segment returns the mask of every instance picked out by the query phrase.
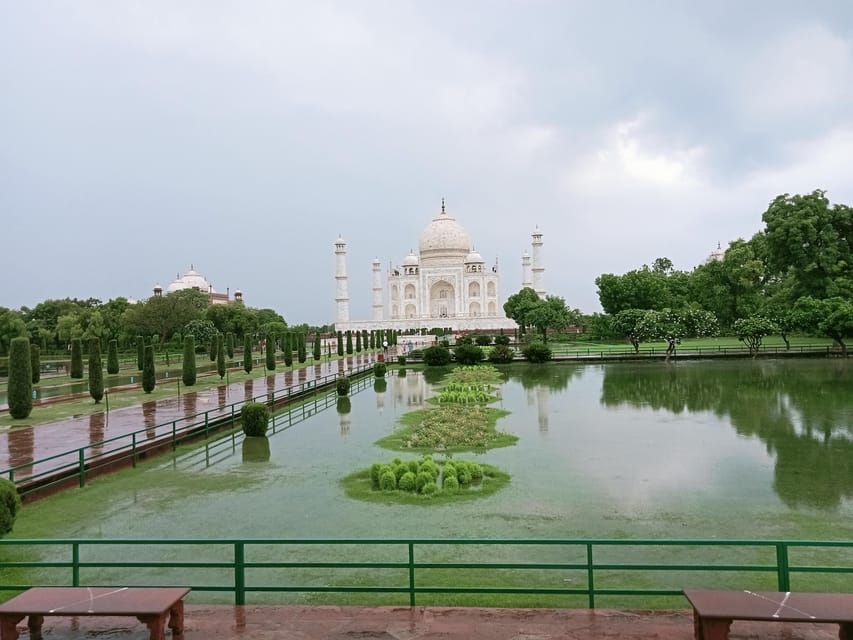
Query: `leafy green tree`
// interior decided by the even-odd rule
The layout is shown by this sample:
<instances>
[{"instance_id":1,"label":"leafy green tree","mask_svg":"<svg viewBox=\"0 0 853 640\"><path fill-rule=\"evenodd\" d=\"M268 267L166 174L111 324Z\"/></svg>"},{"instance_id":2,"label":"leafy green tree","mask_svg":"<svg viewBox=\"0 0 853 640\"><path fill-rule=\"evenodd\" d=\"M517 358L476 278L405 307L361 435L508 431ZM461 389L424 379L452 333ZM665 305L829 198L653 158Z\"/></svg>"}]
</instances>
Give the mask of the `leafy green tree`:
<instances>
[{"instance_id":1,"label":"leafy green tree","mask_svg":"<svg viewBox=\"0 0 853 640\"><path fill-rule=\"evenodd\" d=\"M195 344L195 339L193 335L185 335L183 344L182 380L186 386L191 386L195 385L197 378Z\"/></svg>"},{"instance_id":2,"label":"leafy green tree","mask_svg":"<svg viewBox=\"0 0 853 640\"><path fill-rule=\"evenodd\" d=\"M619 335L623 336L631 343L637 354L640 343L649 340L652 336L645 332L652 326L643 322L648 310L638 309L626 309L619 312L613 316L612 327Z\"/></svg>"},{"instance_id":3,"label":"leafy green tree","mask_svg":"<svg viewBox=\"0 0 853 640\"><path fill-rule=\"evenodd\" d=\"M770 320L764 317L758 315L754 315L747 318L739 318L733 324L733 329L739 340L748 346L751 355L755 357L760 349L763 338L778 332L778 327Z\"/></svg>"},{"instance_id":4,"label":"leafy green tree","mask_svg":"<svg viewBox=\"0 0 853 640\"><path fill-rule=\"evenodd\" d=\"M93 338L89 340L88 359L89 393L96 404L100 402L104 395L103 371L100 347L100 339Z\"/></svg>"},{"instance_id":5,"label":"leafy green tree","mask_svg":"<svg viewBox=\"0 0 853 640\"><path fill-rule=\"evenodd\" d=\"M0 307L0 356L5 356L9 353L11 341L18 337L23 337L28 335L27 326L23 316L20 312L2 307Z\"/></svg>"},{"instance_id":6,"label":"leafy green tree","mask_svg":"<svg viewBox=\"0 0 853 640\"><path fill-rule=\"evenodd\" d=\"M343 336L341 331L337 331L337 356L344 356L344 349Z\"/></svg>"},{"instance_id":7,"label":"leafy green tree","mask_svg":"<svg viewBox=\"0 0 853 640\"><path fill-rule=\"evenodd\" d=\"M253 367L252 344L252 340L251 336L247 335L244 338L244 350L243 361L244 369L247 374L251 373Z\"/></svg>"},{"instance_id":8,"label":"leafy green tree","mask_svg":"<svg viewBox=\"0 0 853 640\"><path fill-rule=\"evenodd\" d=\"M839 296L823 299L806 296L797 300L792 309L792 319L798 327L809 333L827 335L840 347L843 357L847 355L846 340L853 335L853 304L850 300Z\"/></svg>"},{"instance_id":9,"label":"leafy green tree","mask_svg":"<svg viewBox=\"0 0 853 640\"><path fill-rule=\"evenodd\" d=\"M521 329L522 333L526 332L527 327L531 325L528 315L533 308L539 304L540 298L532 288L525 287L517 293L510 296L504 304L503 308L507 317L515 321Z\"/></svg>"},{"instance_id":10,"label":"leafy green tree","mask_svg":"<svg viewBox=\"0 0 853 640\"><path fill-rule=\"evenodd\" d=\"M651 338L663 339L667 342L667 358L675 353L677 346L684 337L703 337L715 335L718 327L716 317L710 312L698 309L687 309L680 311L669 309L658 310L648 310L641 321L639 331Z\"/></svg>"},{"instance_id":11,"label":"leafy green tree","mask_svg":"<svg viewBox=\"0 0 853 640\"><path fill-rule=\"evenodd\" d=\"M274 334L268 334L266 338L265 345L266 369L272 371L276 370L275 347L275 338Z\"/></svg>"},{"instance_id":12,"label":"leafy green tree","mask_svg":"<svg viewBox=\"0 0 853 640\"><path fill-rule=\"evenodd\" d=\"M194 339L194 344L200 349L206 349L205 345L209 345L213 339L217 332L216 328L213 323L207 320L200 319L191 321L182 327L181 332L183 337L192 336Z\"/></svg>"},{"instance_id":13,"label":"leafy green tree","mask_svg":"<svg viewBox=\"0 0 853 640\"><path fill-rule=\"evenodd\" d=\"M217 373L220 377L220 380L224 378L226 372L225 359L225 342L223 334L218 334L217 347Z\"/></svg>"},{"instance_id":14,"label":"leafy green tree","mask_svg":"<svg viewBox=\"0 0 853 640\"><path fill-rule=\"evenodd\" d=\"M661 309L670 305L672 300L667 280L667 274L659 270L653 270L644 265L641 269L630 271L623 275L603 274L596 278L595 283L598 288L599 301L603 310L612 316L625 309Z\"/></svg>"},{"instance_id":15,"label":"leafy green tree","mask_svg":"<svg viewBox=\"0 0 853 640\"><path fill-rule=\"evenodd\" d=\"M293 360L292 356L293 348L293 341L296 335L291 332L286 332L283 337L284 364L288 367L292 366Z\"/></svg>"},{"instance_id":16,"label":"leafy green tree","mask_svg":"<svg viewBox=\"0 0 853 640\"><path fill-rule=\"evenodd\" d=\"M545 300L540 300L527 311L526 318L529 324L535 327L539 333L543 342L547 342L547 329L559 329L575 323L581 313L577 310L569 310L563 298L556 296L546 296Z\"/></svg>"},{"instance_id":17,"label":"leafy green tree","mask_svg":"<svg viewBox=\"0 0 853 640\"><path fill-rule=\"evenodd\" d=\"M302 363L306 362L307 358L306 343L306 334L301 332L297 334L298 338L297 347L297 354L298 362Z\"/></svg>"},{"instance_id":18,"label":"leafy green tree","mask_svg":"<svg viewBox=\"0 0 853 640\"><path fill-rule=\"evenodd\" d=\"M353 355L353 349L352 332L348 330L346 333L346 351L347 355Z\"/></svg>"},{"instance_id":19,"label":"leafy green tree","mask_svg":"<svg viewBox=\"0 0 853 640\"><path fill-rule=\"evenodd\" d=\"M40 380L41 367L40 360L40 347L35 344L30 344L31 374L31 378L32 384L37 384Z\"/></svg>"},{"instance_id":20,"label":"leafy green tree","mask_svg":"<svg viewBox=\"0 0 853 640\"><path fill-rule=\"evenodd\" d=\"M154 349L152 345L147 345L144 349L143 359L142 382L142 388L145 393L149 394L154 390L156 383L156 374L154 360Z\"/></svg>"},{"instance_id":21,"label":"leafy green tree","mask_svg":"<svg viewBox=\"0 0 853 640\"><path fill-rule=\"evenodd\" d=\"M0 537L11 532L18 513L21 507L21 500L16 487L13 482L5 478L0 478Z\"/></svg>"},{"instance_id":22,"label":"leafy green tree","mask_svg":"<svg viewBox=\"0 0 853 640\"><path fill-rule=\"evenodd\" d=\"M136 335L137 362L138 370L142 372L144 365L144 350L145 346L144 339L142 335Z\"/></svg>"},{"instance_id":23,"label":"leafy green tree","mask_svg":"<svg viewBox=\"0 0 853 640\"><path fill-rule=\"evenodd\" d=\"M233 359L234 355L234 348L235 346L234 335L231 331L225 334L226 340L226 353L229 360ZM219 306L227 306L225 305L216 305Z\"/></svg>"},{"instance_id":24,"label":"leafy green tree","mask_svg":"<svg viewBox=\"0 0 853 640\"><path fill-rule=\"evenodd\" d=\"M71 342L71 363L70 378L82 379L84 374L82 351L82 344L80 338L74 338Z\"/></svg>"},{"instance_id":25,"label":"leafy green tree","mask_svg":"<svg viewBox=\"0 0 853 640\"><path fill-rule=\"evenodd\" d=\"M111 339L108 344L107 373L110 374L115 374L119 373L118 343L117 339Z\"/></svg>"},{"instance_id":26,"label":"leafy green tree","mask_svg":"<svg viewBox=\"0 0 853 640\"><path fill-rule=\"evenodd\" d=\"M175 333L192 321L203 319L205 309L209 304L208 294L192 289L184 289L161 296L153 296L145 302L129 306L123 316L123 320L128 330L140 335L158 335L160 344L170 340Z\"/></svg>"},{"instance_id":27,"label":"leafy green tree","mask_svg":"<svg viewBox=\"0 0 853 640\"><path fill-rule=\"evenodd\" d=\"M9 371L7 389L7 401L11 417L15 419L23 419L28 417L32 410L32 379L29 337L16 337L11 340L9 351Z\"/></svg>"},{"instance_id":28,"label":"leafy green tree","mask_svg":"<svg viewBox=\"0 0 853 640\"><path fill-rule=\"evenodd\" d=\"M314 338L312 356L315 361L319 361L322 355L321 350L321 338L319 333L317 333Z\"/></svg>"}]
</instances>

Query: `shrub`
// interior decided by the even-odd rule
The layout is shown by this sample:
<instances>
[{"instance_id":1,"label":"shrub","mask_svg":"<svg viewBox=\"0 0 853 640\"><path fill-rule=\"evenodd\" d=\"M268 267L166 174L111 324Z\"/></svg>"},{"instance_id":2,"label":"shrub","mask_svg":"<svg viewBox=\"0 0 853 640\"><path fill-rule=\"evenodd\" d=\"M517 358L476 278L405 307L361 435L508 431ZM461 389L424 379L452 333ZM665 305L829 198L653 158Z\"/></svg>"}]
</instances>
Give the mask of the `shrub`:
<instances>
[{"instance_id":1,"label":"shrub","mask_svg":"<svg viewBox=\"0 0 853 640\"><path fill-rule=\"evenodd\" d=\"M291 332L286 332L282 338L282 348L284 356L284 363L286 367L292 366L293 362L293 354L292 354L294 346L293 342L296 337L296 335Z\"/></svg>"},{"instance_id":2,"label":"shrub","mask_svg":"<svg viewBox=\"0 0 853 640\"><path fill-rule=\"evenodd\" d=\"M425 495L431 495L437 493L439 489L436 483L431 481L423 486L420 492Z\"/></svg>"},{"instance_id":3,"label":"shrub","mask_svg":"<svg viewBox=\"0 0 853 640\"><path fill-rule=\"evenodd\" d=\"M182 380L186 386L193 386L196 382L196 377L195 339L193 335L189 335L184 338L184 344L182 368Z\"/></svg>"},{"instance_id":4,"label":"shrub","mask_svg":"<svg viewBox=\"0 0 853 640\"><path fill-rule=\"evenodd\" d=\"M228 332L226 335L226 354L229 359L233 359L234 355L234 351L235 343L234 336L232 332Z\"/></svg>"},{"instance_id":5,"label":"shrub","mask_svg":"<svg viewBox=\"0 0 853 640\"><path fill-rule=\"evenodd\" d=\"M374 489L379 489L380 472L381 474L382 465L378 463L371 464L370 472L371 484Z\"/></svg>"},{"instance_id":6,"label":"shrub","mask_svg":"<svg viewBox=\"0 0 853 640\"><path fill-rule=\"evenodd\" d=\"M442 476L447 477L457 477L457 470L454 464L449 462L444 465L443 472Z\"/></svg>"},{"instance_id":7,"label":"shrub","mask_svg":"<svg viewBox=\"0 0 853 640\"><path fill-rule=\"evenodd\" d=\"M451 360L451 355L449 349L443 346L436 345L428 348L423 351L423 361L429 366L445 366L449 364Z\"/></svg>"},{"instance_id":8,"label":"shrub","mask_svg":"<svg viewBox=\"0 0 853 640\"><path fill-rule=\"evenodd\" d=\"M355 349L356 353L361 353L362 349L362 339L361 332L357 330L356 334Z\"/></svg>"},{"instance_id":9,"label":"shrub","mask_svg":"<svg viewBox=\"0 0 853 640\"><path fill-rule=\"evenodd\" d=\"M217 359L218 351L219 338L221 334L217 333L210 337L209 352L210 361L214 363Z\"/></svg>"},{"instance_id":10,"label":"shrub","mask_svg":"<svg viewBox=\"0 0 853 640\"><path fill-rule=\"evenodd\" d=\"M137 360L137 368L140 372L143 370L144 358L144 341L143 336L137 334L136 338Z\"/></svg>"},{"instance_id":11,"label":"shrub","mask_svg":"<svg viewBox=\"0 0 853 640\"><path fill-rule=\"evenodd\" d=\"M224 378L226 372L225 361L225 353L224 336L219 333L217 340L217 373L220 377L220 380Z\"/></svg>"},{"instance_id":12,"label":"shrub","mask_svg":"<svg viewBox=\"0 0 853 640\"><path fill-rule=\"evenodd\" d=\"M393 470L396 478L398 482L401 477L405 474L409 472L407 464L400 462L394 465Z\"/></svg>"},{"instance_id":13,"label":"shrub","mask_svg":"<svg viewBox=\"0 0 853 640\"><path fill-rule=\"evenodd\" d=\"M465 365L474 365L482 361L484 356L482 349L478 346L467 344L463 344L455 347L455 357L458 363Z\"/></svg>"},{"instance_id":14,"label":"shrub","mask_svg":"<svg viewBox=\"0 0 853 640\"><path fill-rule=\"evenodd\" d=\"M346 331L346 351L347 355L351 355L353 352L352 331Z\"/></svg>"},{"instance_id":15,"label":"shrub","mask_svg":"<svg viewBox=\"0 0 853 640\"><path fill-rule=\"evenodd\" d=\"M15 419L23 419L28 417L32 410L32 380L29 338L23 337L18 337L11 340L9 350L9 358L8 362L9 374L7 389L7 400L11 417Z\"/></svg>"},{"instance_id":16,"label":"shrub","mask_svg":"<svg viewBox=\"0 0 853 640\"><path fill-rule=\"evenodd\" d=\"M427 473L432 480L437 480L439 473L439 469L437 464L430 459L421 463L419 467L419 473Z\"/></svg>"},{"instance_id":17,"label":"shrub","mask_svg":"<svg viewBox=\"0 0 853 640\"><path fill-rule=\"evenodd\" d=\"M341 331L337 331L337 356L344 356L343 335Z\"/></svg>"},{"instance_id":18,"label":"shrub","mask_svg":"<svg viewBox=\"0 0 853 640\"><path fill-rule=\"evenodd\" d=\"M389 491L393 490L397 488L397 480L395 474L389 470L382 473L380 477L380 489L384 491Z\"/></svg>"},{"instance_id":19,"label":"shrub","mask_svg":"<svg viewBox=\"0 0 853 640\"><path fill-rule=\"evenodd\" d=\"M468 469L467 468L458 470L457 476L458 482L460 486L467 486L471 483L472 476Z\"/></svg>"},{"instance_id":20,"label":"shrub","mask_svg":"<svg viewBox=\"0 0 853 640\"><path fill-rule=\"evenodd\" d=\"M346 396L349 394L351 386L351 381L349 377L344 375L342 375L337 378L336 385L337 394L340 396Z\"/></svg>"},{"instance_id":21,"label":"shrub","mask_svg":"<svg viewBox=\"0 0 853 640\"><path fill-rule=\"evenodd\" d=\"M514 351L508 345L502 344L497 344L492 349L488 358L491 363L498 364L504 364L512 362L514 358Z\"/></svg>"},{"instance_id":22,"label":"shrub","mask_svg":"<svg viewBox=\"0 0 853 640\"><path fill-rule=\"evenodd\" d=\"M71 364L70 377L75 378L82 379L84 371L83 369L82 348L81 338L74 338L71 342Z\"/></svg>"},{"instance_id":23,"label":"shrub","mask_svg":"<svg viewBox=\"0 0 853 640\"><path fill-rule=\"evenodd\" d=\"M269 409L264 403L248 402L241 407L241 424L244 434L248 437L261 437L265 436L269 420Z\"/></svg>"},{"instance_id":24,"label":"shrub","mask_svg":"<svg viewBox=\"0 0 853 640\"><path fill-rule=\"evenodd\" d=\"M417 460L410 460L407 464L408 470L412 472L415 476L419 470L419 464Z\"/></svg>"},{"instance_id":25,"label":"shrub","mask_svg":"<svg viewBox=\"0 0 853 640\"><path fill-rule=\"evenodd\" d=\"M265 351L266 349L265 357L266 369L272 371L276 370L275 351L275 340L273 335L267 335L265 343Z\"/></svg>"},{"instance_id":26,"label":"shrub","mask_svg":"<svg viewBox=\"0 0 853 640\"><path fill-rule=\"evenodd\" d=\"M414 492L416 489L416 478L415 474L410 471L408 471L402 475L398 481L398 489L405 491Z\"/></svg>"},{"instance_id":27,"label":"shrub","mask_svg":"<svg viewBox=\"0 0 853 640\"><path fill-rule=\"evenodd\" d=\"M489 346L492 342L492 337L488 335L477 335L475 339L475 344L481 346Z\"/></svg>"},{"instance_id":28,"label":"shrub","mask_svg":"<svg viewBox=\"0 0 853 640\"><path fill-rule=\"evenodd\" d=\"M321 341L320 336L318 333L314 338L312 355L314 360L320 360L321 356Z\"/></svg>"},{"instance_id":29,"label":"shrub","mask_svg":"<svg viewBox=\"0 0 853 640\"><path fill-rule=\"evenodd\" d=\"M21 499L13 482L5 478L0 478L0 537L12 531L17 514L21 506Z\"/></svg>"},{"instance_id":30,"label":"shrub","mask_svg":"<svg viewBox=\"0 0 853 640\"><path fill-rule=\"evenodd\" d=\"M29 348L30 352L31 370L31 382L36 385L40 380L41 367L40 362L40 349L38 345L30 344Z\"/></svg>"},{"instance_id":31,"label":"shrub","mask_svg":"<svg viewBox=\"0 0 853 640\"><path fill-rule=\"evenodd\" d=\"M495 345L510 345L510 337L507 335L502 334L495 336L494 341Z\"/></svg>"},{"instance_id":32,"label":"shrub","mask_svg":"<svg viewBox=\"0 0 853 640\"><path fill-rule=\"evenodd\" d=\"M532 363L542 363L551 360L552 356L551 350L544 342L535 341L528 344L523 350L523 354L528 361Z\"/></svg>"},{"instance_id":33,"label":"shrub","mask_svg":"<svg viewBox=\"0 0 853 640\"><path fill-rule=\"evenodd\" d=\"M142 376L142 387L145 393L150 393L154 390L156 383L156 375L154 363L154 354L152 345L147 345L144 350L144 354Z\"/></svg>"},{"instance_id":34,"label":"shrub","mask_svg":"<svg viewBox=\"0 0 853 640\"><path fill-rule=\"evenodd\" d=\"M474 345L474 337L470 335L466 335L464 336L460 336L456 338L456 345ZM449 344L446 340L442 340L442 344Z\"/></svg>"},{"instance_id":35,"label":"shrub","mask_svg":"<svg viewBox=\"0 0 853 640\"><path fill-rule=\"evenodd\" d=\"M423 487L430 483L434 483L434 478L432 474L426 471L421 470L423 471L419 471L416 477L416 488L418 492L423 492Z\"/></svg>"},{"instance_id":36,"label":"shrub","mask_svg":"<svg viewBox=\"0 0 853 640\"><path fill-rule=\"evenodd\" d=\"M89 392L95 403L99 403L103 397L104 393L103 373L99 339L95 338L90 340L89 345L88 371L89 379Z\"/></svg>"},{"instance_id":37,"label":"shrub","mask_svg":"<svg viewBox=\"0 0 853 640\"><path fill-rule=\"evenodd\" d=\"M244 370L247 374L251 373L253 368L252 347L252 341L251 336L247 335L244 338L244 347L243 362Z\"/></svg>"},{"instance_id":38,"label":"shrub","mask_svg":"<svg viewBox=\"0 0 853 640\"><path fill-rule=\"evenodd\" d=\"M454 491L458 489L460 484L456 477L455 478L453 475L444 477L443 482L443 489L447 491ZM426 491L423 492L426 493Z\"/></svg>"},{"instance_id":39,"label":"shrub","mask_svg":"<svg viewBox=\"0 0 853 640\"><path fill-rule=\"evenodd\" d=\"M405 355L399 355L397 358L397 364L401 366L405 366L407 364L407 360Z\"/></svg>"},{"instance_id":40,"label":"shrub","mask_svg":"<svg viewBox=\"0 0 853 640\"><path fill-rule=\"evenodd\" d=\"M482 466L478 463L471 463L470 466L471 478L476 481L483 479L483 473Z\"/></svg>"},{"instance_id":41,"label":"shrub","mask_svg":"<svg viewBox=\"0 0 853 640\"><path fill-rule=\"evenodd\" d=\"M377 378L384 378L386 374L387 368L386 364L383 362L376 362L373 367L374 376Z\"/></svg>"},{"instance_id":42,"label":"shrub","mask_svg":"<svg viewBox=\"0 0 853 640\"><path fill-rule=\"evenodd\" d=\"M117 340L114 339L109 341L108 348L107 373L111 374L115 374L119 373L119 368L118 349Z\"/></svg>"}]
</instances>

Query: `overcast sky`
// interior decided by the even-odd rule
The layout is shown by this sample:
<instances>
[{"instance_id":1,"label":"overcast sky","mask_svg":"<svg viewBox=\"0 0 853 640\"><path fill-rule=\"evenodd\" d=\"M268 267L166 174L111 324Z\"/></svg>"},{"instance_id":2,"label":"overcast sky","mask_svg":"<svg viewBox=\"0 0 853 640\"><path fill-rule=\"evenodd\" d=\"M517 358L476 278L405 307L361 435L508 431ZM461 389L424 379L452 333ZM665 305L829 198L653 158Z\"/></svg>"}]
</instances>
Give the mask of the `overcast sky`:
<instances>
[{"instance_id":1,"label":"overcast sky","mask_svg":"<svg viewBox=\"0 0 853 640\"><path fill-rule=\"evenodd\" d=\"M462 1L384 2L44 1L0 0L0 209L2 224L0 306L20 308L51 297L147 298L155 282L165 286L192 264L219 290L241 288L248 306L275 308L290 323L335 321L334 241L340 233L347 242L352 319L369 319L371 259L399 264L440 209L442 196L489 265L500 260L502 299L521 288L521 257L537 224L544 234L545 289L588 313L599 310L594 279L603 272L622 273L664 256L686 271L703 262L716 244L749 237L762 227L761 215L775 195L825 189L831 201L853 205L853 2L678 2Z\"/></svg>"}]
</instances>

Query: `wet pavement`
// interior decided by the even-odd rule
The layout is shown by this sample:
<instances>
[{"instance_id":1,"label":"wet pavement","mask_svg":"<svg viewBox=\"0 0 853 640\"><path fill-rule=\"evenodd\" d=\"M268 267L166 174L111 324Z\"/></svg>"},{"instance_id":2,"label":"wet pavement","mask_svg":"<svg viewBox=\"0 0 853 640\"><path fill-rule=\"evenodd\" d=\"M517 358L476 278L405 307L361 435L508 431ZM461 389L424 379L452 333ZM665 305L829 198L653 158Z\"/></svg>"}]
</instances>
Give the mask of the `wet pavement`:
<instances>
[{"instance_id":1,"label":"wet pavement","mask_svg":"<svg viewBox=\"0 0 853 640\"><path fill-rule=\"evenodd\" d=\"M117 447L129 448L132 442L129 437L105 444L98 444L145 429L145 433L137 435L137 443L166 437L171 434L173 420L178 428L189 421L185 417L207 412L210 419L230 414L231 410L222 407L273 393L292 387L297 387L343 371L343 360L333 360L289 371L279 372L262 377L203 390L178 393L178 386L174 397L84 416L75 417L52 423L29 426L14 427L0 432L0 470L24 465L14 473L15 480L19 480L66 465L75 465L78 461L77 449L95 445L86 455L87 460L107 451L114 452ZM377 353L365 353L347 357L347 371L374 364ZM55 456L52 460L34 465L32 461L45 459Z\"/></svg>"},{"instance_id":2,"label":"wet pavement","mask_svg":"<svg viewBox=\"0 0 853 640\"><path fill-rule=\"evenodd\" d=\"M694 637L692 613L689 609L669 611L649 611L602 609L514 609L415 607L262 606L224 606L186 605L184 640L439 640L450 639L485 640L587 640L603 638L633 639L688 640ZM104 639L143 640L148 638L147 627L130 618L47 618L44 623L44 638L75 640L98 638ZM838 625L734 621L729 638L736 640L826 640L838 638ZM17 625L23 639L29 638L25 623Z\"/></svg>"}]
</instances>

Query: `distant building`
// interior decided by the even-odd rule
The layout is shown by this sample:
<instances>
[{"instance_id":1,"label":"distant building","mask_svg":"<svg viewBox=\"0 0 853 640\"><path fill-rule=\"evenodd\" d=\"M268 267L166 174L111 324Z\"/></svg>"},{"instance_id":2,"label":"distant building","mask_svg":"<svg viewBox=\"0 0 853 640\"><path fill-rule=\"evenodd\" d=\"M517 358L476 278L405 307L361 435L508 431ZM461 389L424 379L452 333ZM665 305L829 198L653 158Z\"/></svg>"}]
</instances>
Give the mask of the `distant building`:
<instances>
[{"instance_id":1,"label":"distant building","mask_svg":"<svg viewBox=\"0 0 853 640\"><path fill-rule=\"evenodd\" d=\"M722 249L719 241L715 250L713 250L705 260L705 264L709 264L713 262L719 262L723 260L725 255L725 250Z\"/></svg>"},{"instance_id":2,"label":"distant building","mask_svg":"<svg viewBox=\"0 0 853 640\"><path fill-rule=\"evenodd\" d=\"M211 304L220 304L243 303L243 297L242 293L239 289L234 291L233 300L230 296L230 289L227 288L225 293L216 292L212 286L203 275L194 270L194 266L191 264L190 270L183 275L176 274L176 279L170 283L166 289L166 294L187 289L192 289L207 294ZM154 296L158 297L163 295L163 288L157 283L153 290Z\"/></svg>"}]
</instances>

